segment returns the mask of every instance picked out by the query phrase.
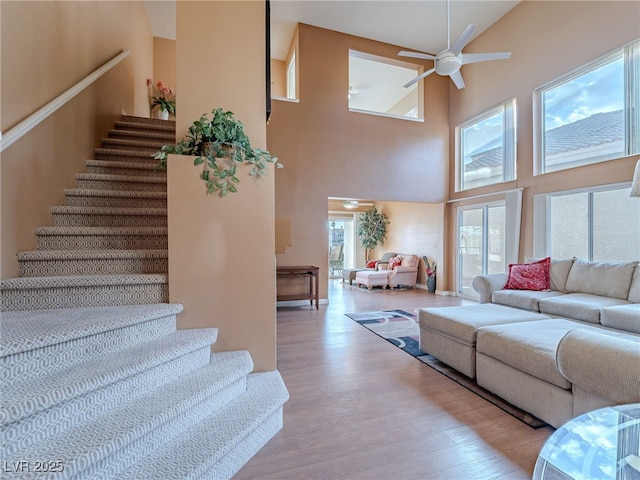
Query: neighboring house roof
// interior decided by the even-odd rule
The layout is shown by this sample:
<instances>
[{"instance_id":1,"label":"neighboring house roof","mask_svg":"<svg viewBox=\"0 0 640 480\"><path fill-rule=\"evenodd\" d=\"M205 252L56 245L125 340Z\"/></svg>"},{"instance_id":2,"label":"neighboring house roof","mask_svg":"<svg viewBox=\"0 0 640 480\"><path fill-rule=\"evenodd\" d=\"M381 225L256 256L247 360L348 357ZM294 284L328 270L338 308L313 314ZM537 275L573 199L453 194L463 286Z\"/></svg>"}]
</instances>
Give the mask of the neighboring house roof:
<instances>
[{"instance_id":1,"label":"neighboring house roof","mask_svg":"<svg viewBox=\"0 0 640 480\"><path fill-rule=\"evenodd\" d=\"M572 150L610 143L617 141L624 140L624 123L623 110L595 114L583 119L553 129L546 132L545 141L545 153L549 155Z\"/></svg>"},{"instance_id":2,"label":"neighboring house roof","mask_svg":"<svg viewBox=\"0 0 640 480\"><path fill-rule=\"evenodd\" d=\"M557 127L546 132L545 143L545 155L552 155L573 150L584 149L600 145L623 141L625 136L623 110L595 114L583 119ZM498 167L502 165L502 147L500 146L472 155L470 162L464 166L465 172L471 172L483 168Z\"/></svg>"}]
</instances>

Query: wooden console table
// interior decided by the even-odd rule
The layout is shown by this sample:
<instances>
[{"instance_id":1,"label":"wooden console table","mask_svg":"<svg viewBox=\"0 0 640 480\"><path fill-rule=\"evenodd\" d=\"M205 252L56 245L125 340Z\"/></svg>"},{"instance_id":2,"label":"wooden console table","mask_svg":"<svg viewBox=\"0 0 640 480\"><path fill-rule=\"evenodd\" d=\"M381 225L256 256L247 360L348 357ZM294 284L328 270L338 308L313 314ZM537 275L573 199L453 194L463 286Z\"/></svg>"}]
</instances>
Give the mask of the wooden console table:
<instances>
[{"instance_id":1,"label":"wooden console table","mask_svg":"<svg viewBox=\"0 0 640 480\"><path fill-rule=\"evenodd\" d=\"M304 300L310 300L312 307L315 298L316 309L318 309L319 299L319 267L311 266L282 266L280 267L276 267L276 278L300 278L309 277L309 288L308 292L297 294L277 295L277 301Z\"/></svg>"}]
</instances>

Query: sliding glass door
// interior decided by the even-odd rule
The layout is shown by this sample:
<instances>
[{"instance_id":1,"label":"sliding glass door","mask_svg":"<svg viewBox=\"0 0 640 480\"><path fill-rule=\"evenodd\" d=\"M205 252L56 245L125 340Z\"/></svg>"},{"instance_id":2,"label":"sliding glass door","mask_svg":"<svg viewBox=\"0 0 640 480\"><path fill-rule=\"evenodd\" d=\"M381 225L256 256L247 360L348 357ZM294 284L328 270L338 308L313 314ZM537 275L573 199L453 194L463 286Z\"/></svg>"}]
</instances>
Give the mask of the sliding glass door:
<instances>
[{"instance_id":1,"label":"sliding glass door","mask_svg":"<svg viewBox=\"0 0 640 480\"><path fill-rule=\"evenodd\" d=\"M505 202L458 208L457 240L458 258L457 292L462 295L474 298L478 295L472 288L472 281L475 276L483 274L504 272L506 268L506 220Z\"/></svg>"}]
</instances>

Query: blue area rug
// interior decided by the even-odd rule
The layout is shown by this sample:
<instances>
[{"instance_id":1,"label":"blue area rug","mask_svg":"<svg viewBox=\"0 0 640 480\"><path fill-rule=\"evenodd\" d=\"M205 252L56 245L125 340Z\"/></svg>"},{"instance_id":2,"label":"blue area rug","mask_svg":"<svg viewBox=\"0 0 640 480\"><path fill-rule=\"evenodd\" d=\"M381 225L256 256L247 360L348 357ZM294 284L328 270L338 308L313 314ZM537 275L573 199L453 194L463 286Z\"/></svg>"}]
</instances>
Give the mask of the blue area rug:
<instances>
[{"instance_id":1,"label":"blue area rug","mask_svg":"<svg viewBox=\"0 0 640 480\"><path fill-rule=\"evenodd\" d=\"M418 320L415 314L402 310L387 310L359 313L349 313L345 315L388 341L408 354L413 356L425 364L490 402L533 428L538 428L547 425L543 421L516 407L481 387L477 385L476 381L467 377L420 349L419 343L420 337L420 330Z\"/></svg>"}]
</instances>

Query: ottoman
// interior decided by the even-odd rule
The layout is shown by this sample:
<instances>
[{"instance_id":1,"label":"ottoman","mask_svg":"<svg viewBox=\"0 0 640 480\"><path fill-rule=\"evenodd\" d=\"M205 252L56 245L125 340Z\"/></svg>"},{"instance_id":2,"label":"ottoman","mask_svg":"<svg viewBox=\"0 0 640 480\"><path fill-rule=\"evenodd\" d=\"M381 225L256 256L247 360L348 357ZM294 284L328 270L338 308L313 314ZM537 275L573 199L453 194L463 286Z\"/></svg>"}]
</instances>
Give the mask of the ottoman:
<instances>
[{"instance_id":1,"label":"ottoman","mask_svg":"<svg viewBox=\"0 0 640 480\"><path fill-rule=\"evenodd\" d=\"M368 270L366 271L371 271L375 269L359 268L353 268L351 269L343 269L343 273L342 275L343 279L343 283L349 282L349 285L352 285L357 273L358 272Z\"/></svg>"},{"instance_id":2,"label":"ottoman","mask_svg":"<svg viewBox=\"0 0 640 480\"><path fill-rule=\"evenodd\" d=\"M496 325L544 320L550 318L546 315L501 305L488 303L482 304L463 306L431 308L424 308L419 311L420 337L420 347L422 351L428 353L472 379L476 377L476 341L479 328L492 325Z\"/></svg>"},{"instance_id":3,"label":"ottoman","mask_svg":"<svg viewBox=\"0 0 640 480\"><path fill-rule=\"evenodd\" d=\"M362 285L366 285L370 289L374 286L381 286L384 288L386 288L388 284L388 275L390 271L388 270L377 271L377 270L370 270L365 271L361 271L356 273L355 281L358 286Z\"/></svg>"}]
</instances>

